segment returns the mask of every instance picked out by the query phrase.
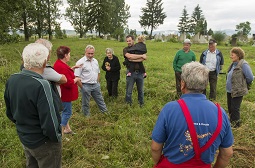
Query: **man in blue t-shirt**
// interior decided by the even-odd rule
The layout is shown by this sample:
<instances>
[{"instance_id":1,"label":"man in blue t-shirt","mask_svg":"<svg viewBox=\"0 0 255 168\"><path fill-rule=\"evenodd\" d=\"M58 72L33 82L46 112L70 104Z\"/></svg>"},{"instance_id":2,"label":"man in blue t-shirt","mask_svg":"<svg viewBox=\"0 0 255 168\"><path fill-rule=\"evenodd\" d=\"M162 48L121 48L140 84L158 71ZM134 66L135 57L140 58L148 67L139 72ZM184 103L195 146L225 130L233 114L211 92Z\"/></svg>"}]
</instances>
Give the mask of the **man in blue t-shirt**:
<instances>
[{"instance_id":1,"label":"man in blue t-shirt","mask_svg":"<svg viewBox=\"0 0 255 168\"><path fill-rule=\"evenodd\" d=\"M187 165L207 167L211 167L211 163L213 162L215 153L219 148L219 153L215 165L217 167L226 167L233 153L232 144L233 146L233 136L227 114L225 112L223 108L218 107L212 102L208 100L204 94L202 93L208 83L208 76L209 70L201 64L197 62L186 63L182 68L181 81L181 90L183 94L181 99L187 106L189 117L185 115L183 108L179 102L175 101L170 102L165 105L160 113L152 134L152 142L151 147L152 153L152 157L156 167L159 167L163 165L169 167L183 167ZM216 138L211 143L207 141ZM191 127L196 131L192 133Z\"/></svg>"}]
</instances>

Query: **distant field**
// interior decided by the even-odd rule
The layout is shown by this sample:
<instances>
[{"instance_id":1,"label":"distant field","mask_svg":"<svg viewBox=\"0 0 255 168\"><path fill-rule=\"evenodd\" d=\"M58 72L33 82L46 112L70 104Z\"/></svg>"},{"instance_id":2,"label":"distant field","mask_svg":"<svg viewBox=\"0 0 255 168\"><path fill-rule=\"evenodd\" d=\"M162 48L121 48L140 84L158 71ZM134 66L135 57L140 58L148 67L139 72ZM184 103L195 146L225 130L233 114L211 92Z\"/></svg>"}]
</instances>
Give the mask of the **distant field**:
<instances>
[{"instance_id":1,"label":"distant field","mask_svg":"<svg viewBox=\"0 0 255 168\"><path fill-rule=\"evenodd\" d=\"M51 59L51 64L55 63L57 46L64 45L71 47L71 60L68 65L74 65L77 60L84 54L84 49L86 45L91 44L95 46L96 50L95 57L101 65L105 56L105 49L109 47L113 48L116 56L118 56L122 66L121 73L121 78L119 82L119 97L114 101L107 96L106 83L104 76L105 72L101 69L101 86L107 107L111 114L109 117L101 114L95 102L91 99L91 118L85 118L81 112L81 97L73 103L73 115L70 121L71 128L78 134L71 136L66 136L69 140L63 139L63 168L126 168L130 167L143 168L149 168L153 165L150 152L150 145L151 141L150 136L158 114L163 106L169 101L175 100L176 96L175 91L175 83L174 72L172 66L172 61L177 50L182 48L182 43L159 42L147 41L148 59L144 62L146 70L148 76L145 80L145 106L140 108L137 101L137 92L134 88L133 97L133 106L130 107L124 103L126 81L125 76L125 68L122 64L123 60L122 49L126 46L126 42L121 42L98 39L86 39L70 38L62 40L53 40L53 49ZM21 55L23 48L29 43L25 42L20 43L0 46L0 130L0 167L7 167L14 168L25 167L25 158L21 144L16 133L15 126L7 118L5 114L5 106L3 96L5 83L11 74L18 72L21 61ZM241 107L241 118L243 123L241 127L232 131L235 137L234 150L234 154L229 167L255 167L255 103L255 88L254 84L248 94L244 98ZM227 109L225 85L226 81L225 75L219 75L219 79L217 93L217 100L225 110ZM247 46L242 47L246 53L245 59L248 61L255 75L255 47ZM230 46L218 46L224 55L225 63L223 70L225 73L230 63L229 52L231 48ZM202 51L207 48L207 44L194 44L190 47L195 53L198 61Z\"/></svg>"}]
</instances>

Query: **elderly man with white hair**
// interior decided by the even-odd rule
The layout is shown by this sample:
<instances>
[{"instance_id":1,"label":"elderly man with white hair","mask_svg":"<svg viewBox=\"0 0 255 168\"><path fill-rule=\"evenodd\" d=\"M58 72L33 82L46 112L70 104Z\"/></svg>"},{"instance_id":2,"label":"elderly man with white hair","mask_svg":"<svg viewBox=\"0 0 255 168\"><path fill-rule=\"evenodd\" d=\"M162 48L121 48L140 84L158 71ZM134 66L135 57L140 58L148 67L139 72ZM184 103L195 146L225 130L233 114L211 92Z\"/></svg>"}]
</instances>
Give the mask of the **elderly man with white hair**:
<instances>
[{"instance_id":1,"label":"elderly man with white hair","mask_svg":"<svg viewBox=\"0 0 255 168\"><path fill-rule=\"evenodd\" d=\"M177 101L171 101L164 106L159 115L152 134L152 142L151 147L152 157L155 164L154 168L161 168L165 167L174 168L187 167L198 168L211 168L217 150L219 149L217 159L214 165L214 168L225 167L227 166L233 153L232 145L234 141L230 123L227 115L223 108L220 107L219 104L215 104L207 99L205 95L202 93L208 83L208 76L209 70L203 65L197 62L191 62L182 66L181 85L182 97Z\"/></svg>"},{"instance_id":2,"label":"elderly man with white hair","mask_svg":"<svg viewBox=\"0 0 255 168\"><path fill-rule=\"evenodd\" d=\"M47 58L49 54L49 51L43 44L33 43L26 46L23 51L22 55L24 63L24 67L20 73L13 74L7 81L4 96L6 107L6 116L16 125L16 129L20 140L23 146L25 154L27 160L26 165L28 167L36 167L59 168L61 167L61 154L62 146L61 139L60 113L59 115L60 109L59 105L56 101L58 97L47 80L43 79L42 75L47 62Z\"/></svg>"}]
</instances>

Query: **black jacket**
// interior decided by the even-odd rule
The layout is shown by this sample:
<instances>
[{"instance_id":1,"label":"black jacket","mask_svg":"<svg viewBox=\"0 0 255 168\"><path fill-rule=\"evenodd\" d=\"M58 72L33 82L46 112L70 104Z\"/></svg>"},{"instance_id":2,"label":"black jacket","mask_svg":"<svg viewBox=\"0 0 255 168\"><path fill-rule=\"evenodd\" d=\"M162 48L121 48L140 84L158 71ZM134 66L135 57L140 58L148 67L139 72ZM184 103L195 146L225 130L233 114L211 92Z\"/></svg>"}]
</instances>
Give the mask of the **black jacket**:
<instances>
[{"instance_id":1,"label":"black jacket","mask_svg":"<svg viewBox=\"0 0 255 168\"><path fill-rule=\"evenodd\" d=\"M117 56L113 55L113 59L109 60L107 56L106 56L103 62L102 67L103 70L106 71L106 75L105 76L106 80L108 80L115 81L120 79L120 70L121 68L119 60ZM110 71L107 71L106 67L108 64L111 68Z\"/></svg>"}]
</instances>

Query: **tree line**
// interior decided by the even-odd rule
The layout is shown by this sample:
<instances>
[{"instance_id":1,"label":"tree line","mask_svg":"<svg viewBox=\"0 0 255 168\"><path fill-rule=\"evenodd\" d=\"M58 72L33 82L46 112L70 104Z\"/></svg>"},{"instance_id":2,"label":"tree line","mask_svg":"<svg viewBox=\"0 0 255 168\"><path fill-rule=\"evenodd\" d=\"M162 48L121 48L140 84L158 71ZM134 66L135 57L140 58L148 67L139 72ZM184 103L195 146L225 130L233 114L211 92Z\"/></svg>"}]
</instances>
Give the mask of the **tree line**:
<instances>
[{"instance_id":1,"label":"tree line","mask_svg":"<svg viewBox=\"0 0 255 168\"><path fill-rule=\"evenodd\" d=\"M194 35L199 33L199 35L206 35L213 36L218 42L223 41L226 35L224 32L218 31L214 32L211 28L208 31L207 25L207 21L204 16L201 8L198 4L194 9L190 17L186 9L185 5L180 18L179 21L177 28L178 26L178 29L179 33L189 35ZM236 33L232 35L232 38L238 38L244 40L248 40L248 36L250 33L251 29L250 22L246 21L241 23L237 25L235 29Z\"/></svg>"},{"instance_id":2,"label":"tree line","mask_svg":"<svg viewBox=\"0 0 255 168\"><path fill-rule=\"evenodd\" d=\"M53 36L53 32L60 29L60 24L58 21L63 17L72 24L76 32L80 37L84 36L86 32L91 31L96 31L99 35L104 34L110 34L116 37L123 33L125 28L127 24L127 20L130 16L129 10L129 6L125 4L125 0L67 0L68 6L64 14L59 13L61 12L59 7L63 5L63 0L15 0L17 1L9 0L2 0L0 4L0 16L2 23L0 26L0 36L7 38L11 34L15 34L18 30L24 33L25 40L28 41L31 36L35 34L40 38L43 36L48 35L49 40L51 40Z\"/></svg>"},{"instance_id":3,"label":"tree line","mask_svg":"<svg viewBox=\"0 0 255 168\"><path fill-rule=\"evenodd\" d=\"M72 25L75 31L79 36L81 38L85 36L87 32L96 32L98 36L105 35L110 35L114 38L118 39L123 38L125 34L136 34L136 30L129 30L127 24L128 18L132 16L129 11L130 7L124 0L67 0L68 6L62 15L59 7L63 5L63 0L2 0L0 4L0 18L1 22L0 29L0 44L17 40L18 36L15 32L19 31L24 34L25 41L29 41L29 39L32 35L36 35L40 38L47 35L50 41L52 39L54 34L57 38L61 38L65 33L65 29L62 32L59 21L63 16ZM182 12L179 22L177 26L180 33L185 33L189 35L194 35L198 33L201 35L224 34L220 32L214 33L211 29L207 30L207 21L204 16L201 7L197 4L190 18L185 6ZM157 29L159 25L164 24L164 21L167 16L164 10L162 0L147 0L145 7L141 8L141 13L139 22L140 26L144 28L144 34L148 35L151 40L153 30ZM236 26L236 32L235 36L247 37L251 30L250 23L248 22L243 22ZM138 23L130 23L134 25ZM147 30L151 32L149 34Z\"/></svg>"}]
</instances>

